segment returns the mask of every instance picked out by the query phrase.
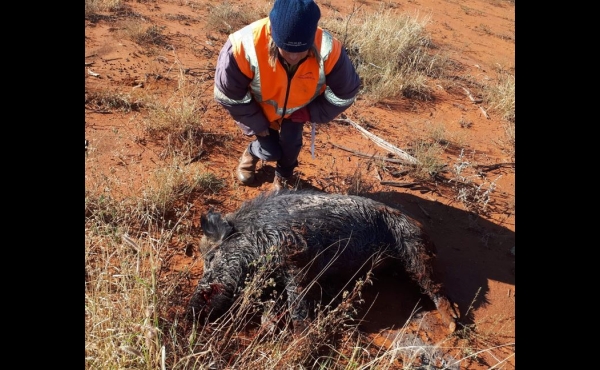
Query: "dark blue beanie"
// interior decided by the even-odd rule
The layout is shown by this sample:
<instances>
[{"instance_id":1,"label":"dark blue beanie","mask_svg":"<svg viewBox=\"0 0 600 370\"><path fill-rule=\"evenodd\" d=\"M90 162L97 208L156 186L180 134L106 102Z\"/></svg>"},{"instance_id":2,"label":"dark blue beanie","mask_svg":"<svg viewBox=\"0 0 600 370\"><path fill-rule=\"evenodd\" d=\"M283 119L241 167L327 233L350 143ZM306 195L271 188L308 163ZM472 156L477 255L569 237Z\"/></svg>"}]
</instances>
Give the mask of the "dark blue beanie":
<instances>
[{"instance_id":1,"label":"dark blue beanie","mask_svg":"<svg viewBox=\"0 0 600 370\"><path fill-rule=\"evenodd\" d=\"M302 52L308 50L313 44L316 31L320 17L320 10L317 4L312 0L276 0L269 15L271 26L271 35L276 45L280 48L289 52Z\"/></svg>"}]
</instances>

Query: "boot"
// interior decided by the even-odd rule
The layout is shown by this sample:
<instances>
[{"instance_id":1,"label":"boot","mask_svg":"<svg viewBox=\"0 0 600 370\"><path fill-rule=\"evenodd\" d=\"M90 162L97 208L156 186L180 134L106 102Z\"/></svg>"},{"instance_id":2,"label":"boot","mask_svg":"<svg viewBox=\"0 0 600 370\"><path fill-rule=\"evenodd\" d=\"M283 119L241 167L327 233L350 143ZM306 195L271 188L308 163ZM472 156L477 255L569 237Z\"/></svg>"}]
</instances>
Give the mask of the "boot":
<instances>
[{"instance_id":1,"label":"boot","mask_svg":"<svg viewBox=\"0 0 600 370\"><path fill-rule=\"evenodd\" d=\"M275 175L273 183L273 190L276 191L289 188L290 182L290 178L283 177L276 175Z\"/></svg>"},{"instance_id":2,"label":"boot","mask_svg":"<svg viewBox=\"0 0 600 370\"><path fill-rule=\"evenodd\" d=\"M260 159L251 154L248 150L248 146L243 153L241 157L238 165L236 170L236 174L238 179L242 184L247 185L252 184L255 178L255 173L256 165Z\"/></svg>"}]
</instances>

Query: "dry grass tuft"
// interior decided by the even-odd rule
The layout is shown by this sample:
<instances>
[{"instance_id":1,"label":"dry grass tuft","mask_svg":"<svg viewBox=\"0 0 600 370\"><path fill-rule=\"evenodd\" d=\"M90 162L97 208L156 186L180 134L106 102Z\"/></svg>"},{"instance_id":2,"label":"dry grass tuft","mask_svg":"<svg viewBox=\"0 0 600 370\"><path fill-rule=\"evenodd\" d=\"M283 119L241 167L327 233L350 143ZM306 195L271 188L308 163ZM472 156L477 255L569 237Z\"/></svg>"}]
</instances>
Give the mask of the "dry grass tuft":
<instances>
[{"instance_id":1,"label":"dry grass tuft","mask_svg":"<svg viewBox=\"0 0 600 370\"><path fill-rule=\"evenodd\" d=\"M85 13L86 17L94 14L100 12L111 12L120 10L123 6L123 0L85 0Z\"/></svg>"},{"instance_id":2,"label":"dry grass tuft","mask_svg":"<svg viewBox=\"0 0 600 370\"><path fill-rule=\"evenodd\" d=\"M431 180L446 167L446 164L440 160L441 155L444 151L444 147L437 142L432 142L424 140L420 140L414 146L414 156L420 162L410 173L418 180Z\"/></svg>"},{"instance_id":3,"label":"dry grass tuft","mask_svg":"<svg viewBox=\"0 0 600 370\"><path fill-rule=\"evenodd\" d=\"M134 18L132 19L127 19L119 22L117 31L121 37L128 39L139 45L148 47L151 46L162 46L166 45L166 39L163 33L165 27L152 24L149 25L141 19Z\"/></svg>"},{"instance_id":4,"label":"dry grass tuft","mask_svg":"<svg viewBox=\"0 0 600 370\"><path fill-rule=\"evenodd\" d=\"M217 30L223 34L227 35L255 21L256 20L267 16L268 12L265 7L260 8L254 7L239 7L226 0L223 2L216 5L211 5L207 22L208 28L213 30Z\"/></svg>"},{"instance_id":5,"label":"dry grass tuft","mask_svg":"<svg viewBox=\"0 0 600 370\"><path fill-rule=\"evenodd\" d=\"M100 112L107 112L118 111L126 113L133 111L138 111L143 108L145 104L143 100L138 99L130 95L121 92L105 90L98 91L86 91L85 102L87 108L93 111Z\"/></svg>"},{"instance_id":6,"label":"dry grass tuft","mask_svg":"<svg viewBox=\"0 0 600 370\"><path fill-rule=\"evenodd\" d=\"M474 165L468 159L462 149L459 156L456 160L451 171L453 176L450 181L455 194L456 199L462 203L466 209L476 214L488 215L492 204L492 194L496 188L496 182L500 179L501 175L491 181L486 178L481 176L479 172L474 170Z\"/></svg>"},{"instance_id":7,"label":"dry grass tuft","mask_svg":"<svg viewBox=\"0 0 600 370\"><path fill-rule=\"evenodd\" d=\"M357 10L345 18L322 19L322 26L333 33L342 40L352 61L355 65L363 83L362 94L376 101L404 97L420 100L431 100L432 90L428 83L428 78L438 78L443 75L446 58L442 54L436 53L430 39L425 30L429 17L420 18L397 12L393 9L384 9L377 12L365 14Z\"/></svg>"},{"instance_id":8,"label":"dry grass tuft","mask_svg":"<svg viewBox=\"0 0 600 370\"><path fill-rule=\"evenodd\" d=\"M496 83L492 83L487 86L484 91L484 100L490 111L496 112L506 121L514 123L515 121L515 76L507 73L501 73Z\"/></svg>"},{"instance_id":9,"label":"dry grass tuft","mask_svg":"<svg viewBox=\"0 0 600 370\"><path fill-rule=\"evenodd\" d=\"M514 159L515 147L515 105L516 101L515 94L515 76L505 71L500 71L498 79L495 83L489 83L484 90L484 100L490 111L499 114L505 122L504 127L505 135L505 139L502 143L503 147L507 149L510 156Z\"/></svg>"}]
</instances>

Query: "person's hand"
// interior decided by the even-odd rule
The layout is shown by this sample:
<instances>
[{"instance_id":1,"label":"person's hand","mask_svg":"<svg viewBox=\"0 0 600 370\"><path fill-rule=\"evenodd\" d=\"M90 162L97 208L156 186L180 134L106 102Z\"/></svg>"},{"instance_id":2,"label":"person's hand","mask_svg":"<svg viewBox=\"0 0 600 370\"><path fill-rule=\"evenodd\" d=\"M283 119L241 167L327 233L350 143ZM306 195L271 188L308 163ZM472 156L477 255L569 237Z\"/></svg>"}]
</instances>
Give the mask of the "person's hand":
<instances>
[{"instance_id":1,"label":"person's hand","mask_svg":"<svg viewBox=\"0 0 600 370\"><path fill-rule=\"evenodd\" d=\"M306 106L292 113L289 117L289 119L293 122L303 123L307 122L311 120L310 113L307 107Z\"/></svg>"},{"instance_id":2,"label":"person's hand","mask_svg":"<svg viewBox=\"0 0 600 370\"><path fill-rule=\"evenodd\" d=\"M269 135L269 130L267 127L267 129L259 133L255 133L256 136L264 137Z\"/></svg>"}]
</instances>

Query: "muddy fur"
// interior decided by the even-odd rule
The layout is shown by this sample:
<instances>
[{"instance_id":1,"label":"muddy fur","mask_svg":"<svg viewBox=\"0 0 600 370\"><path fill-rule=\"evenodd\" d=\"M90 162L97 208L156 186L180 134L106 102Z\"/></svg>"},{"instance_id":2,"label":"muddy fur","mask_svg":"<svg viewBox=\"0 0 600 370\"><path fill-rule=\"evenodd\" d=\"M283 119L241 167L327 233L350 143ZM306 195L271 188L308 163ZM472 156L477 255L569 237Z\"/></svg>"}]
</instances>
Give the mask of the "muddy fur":
<instances>
[{"instance_id":1,"label":"muddy fur","mask_svg":"<svg viewBox=\"0 0 600 370\"><path fill-rule=\"evenodd\" d=\"M357 277L356 272L363 268L378 255L385 256L384 262L405 271L433 301L450 331L455 330L455 321L459 316L456 306L449 301L433 271L434 247L417 222L396 209L365 197L326 193L309 190L282 190L278 192L267 192L243 204L238 211L225 216L211 211L201 218L205 246L204 261L204 273L190 301L189 312L193 318L203 316L212 319L221 315L230 308L249 275L255 273L257 264L264 263L266 256L272 257L274 279L285 287L287 302L292 318L295 322L309 319L309 301L321 295L308 292L328 286L332 282ZM314 288L307 289L315 281Z\"/></svg>"}]
</instances>

